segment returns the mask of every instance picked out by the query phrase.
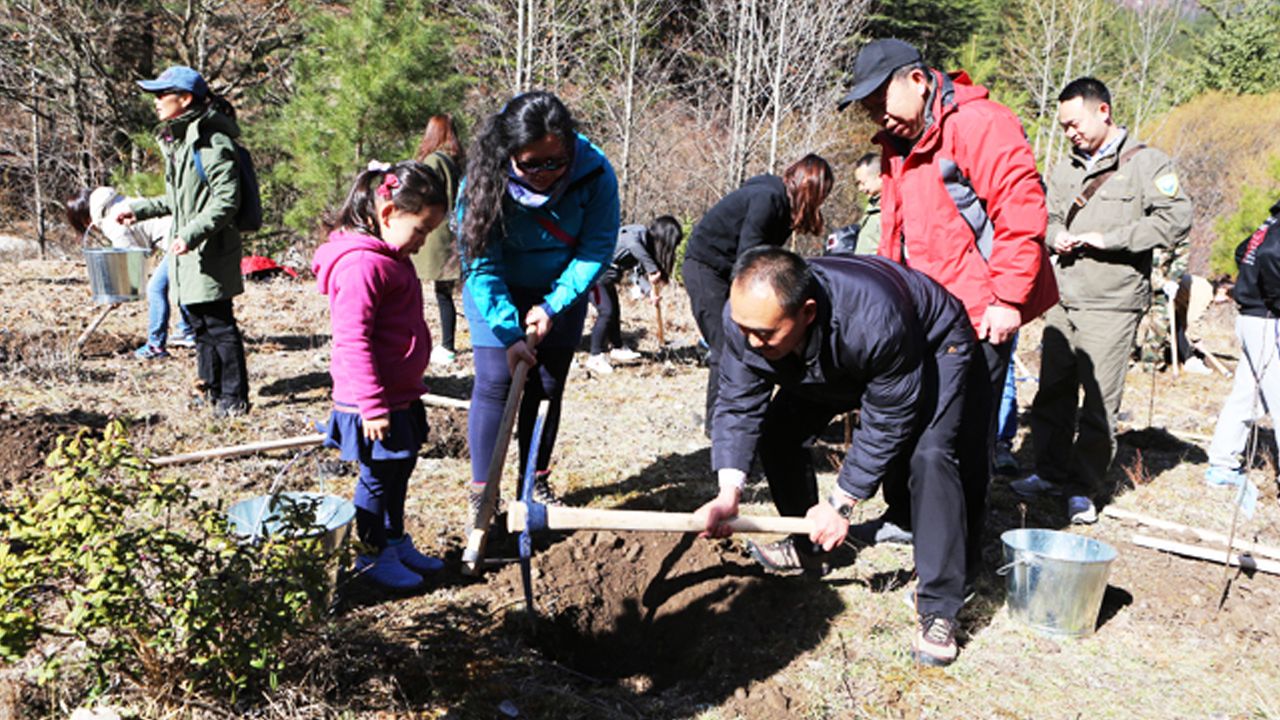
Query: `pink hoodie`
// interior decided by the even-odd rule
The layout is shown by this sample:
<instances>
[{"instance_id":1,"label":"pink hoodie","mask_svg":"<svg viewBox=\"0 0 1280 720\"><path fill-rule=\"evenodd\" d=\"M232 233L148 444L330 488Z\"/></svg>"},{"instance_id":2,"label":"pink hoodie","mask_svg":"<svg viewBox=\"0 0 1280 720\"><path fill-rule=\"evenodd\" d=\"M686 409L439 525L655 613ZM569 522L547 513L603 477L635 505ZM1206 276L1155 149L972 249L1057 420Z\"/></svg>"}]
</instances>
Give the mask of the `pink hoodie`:
<instances>
[{"instance_id":1,"label":"pink hoodie","mask_svg":"<svg viewBox=\"0 0 1280 720\"><path fill-rule=\"evenodd\" d=\"M329 296L332 332L331 371L334 403L356 406L364 419L383 415L420 397L426 389L422 378L430 356L431 338L424 318L421 286L412 262L380 239L354 231L334 231L316 252L312 266L321 293Z\"/></svg>"}]
</instances>

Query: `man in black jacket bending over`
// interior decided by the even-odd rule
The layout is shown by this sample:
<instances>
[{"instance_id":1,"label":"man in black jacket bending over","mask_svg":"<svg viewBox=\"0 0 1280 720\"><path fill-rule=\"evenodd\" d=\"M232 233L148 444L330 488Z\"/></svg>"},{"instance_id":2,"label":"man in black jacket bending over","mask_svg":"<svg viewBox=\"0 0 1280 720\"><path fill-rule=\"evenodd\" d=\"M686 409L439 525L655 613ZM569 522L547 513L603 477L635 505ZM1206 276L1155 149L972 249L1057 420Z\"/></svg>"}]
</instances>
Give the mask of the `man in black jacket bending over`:
<instances>
[{"instance_id":1,"label":"man in black jacket bending over","mask_svg":"<svg viewBox=\"0 0 1280 720\"><path fill-rule=\"evenodd\" d=\"M712 461L719 478L720 494L697 511L706 519L706 536L725 537L731 530L721 522L737 515L741 490L754 454L758 451L777 510L784 516L808 516L816 526L810 537L791 537L770 545L750 546L753 555L769 570L793 573L822 567L822 555L845 541L854 505L873 496L880 483L907 484L911 497L917 575L916 604L920 622L911 647L917 662L945 666L956 658L955 618L963 603L966 583L977 573L984 508L985 419L966 411L966 395L988 386L983 365L973 361L977 341L963 305L927 276L879 257L830 257L807 261L780 248L760 247L743 254L736 263L724 321L725 334L719 380L719 398L712 425ZM861 419L830 500L820 501L809 445L836 415L861 406Z\"/></svg>"}]
</instances>

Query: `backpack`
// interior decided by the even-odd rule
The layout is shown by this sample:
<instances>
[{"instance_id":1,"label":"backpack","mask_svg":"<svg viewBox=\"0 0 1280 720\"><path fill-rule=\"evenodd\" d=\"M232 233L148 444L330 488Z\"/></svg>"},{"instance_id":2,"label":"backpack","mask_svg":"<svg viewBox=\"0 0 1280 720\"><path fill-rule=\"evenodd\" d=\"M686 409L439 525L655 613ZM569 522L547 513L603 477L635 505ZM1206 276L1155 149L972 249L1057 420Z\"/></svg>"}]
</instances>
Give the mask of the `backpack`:
<instances>
[{"instance_id":1,"label":"backpack","mask_svg":"<svg viewBox=\"0 0 1280 720\"><path fill-rule=\"evenodd\" d=\"M236 161L239 177L240 203L234 219L235 227L242 232L253 232L262 228L263 216L260 192L260 186L252 158L248 150L233 140L232 144L236 152ZM193 144L192 151L195 168L202 183L208 185L208 179L198 150Z\"/></svg>"}]
</instances>

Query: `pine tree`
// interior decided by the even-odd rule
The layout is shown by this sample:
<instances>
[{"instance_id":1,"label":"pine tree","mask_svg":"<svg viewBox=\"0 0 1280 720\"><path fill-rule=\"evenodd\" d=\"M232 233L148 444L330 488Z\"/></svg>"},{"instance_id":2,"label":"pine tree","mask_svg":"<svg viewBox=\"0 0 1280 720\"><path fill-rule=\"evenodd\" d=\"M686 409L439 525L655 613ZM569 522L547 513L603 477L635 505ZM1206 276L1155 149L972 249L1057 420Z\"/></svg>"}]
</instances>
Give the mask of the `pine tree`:
<instances>
[{"instance_id":1,"label":"pine tree","mask_svg":"<svg viewBox=\"0 0 1280 720\"><path fill-rule=\"evenodd\" d=\"M286 157L269 171L276 202L285 206L285 224L304 233L314 228L325 212L341 203L355 173L373 159L390 162L411 158L420 133L430 114L457 112L469 81L455 70L451 55L453 30L447 23L431 20L420 0L393 3L380 0L357 0L346 15L319 11L307 20L310 30L294 69L294 94L269 123L268 134Z\"/></svg>"}]
</instances>

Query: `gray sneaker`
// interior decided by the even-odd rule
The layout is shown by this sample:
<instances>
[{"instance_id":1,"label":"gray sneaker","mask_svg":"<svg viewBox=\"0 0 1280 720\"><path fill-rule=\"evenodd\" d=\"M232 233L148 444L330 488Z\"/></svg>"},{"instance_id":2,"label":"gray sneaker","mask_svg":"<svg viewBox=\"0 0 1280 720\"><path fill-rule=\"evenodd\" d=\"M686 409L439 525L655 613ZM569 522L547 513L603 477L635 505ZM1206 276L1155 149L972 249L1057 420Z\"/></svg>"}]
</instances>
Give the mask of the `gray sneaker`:
<instances>
[{"instance_id":1,"label":"gray sneaker","mask_svg":"<svg viewBox=\"0 0 1280 720\"><path fill-rule=\"evenodd\" d=\"M1073 496L1068 498L1067 505L1068 516L1072 524L1091 524L1096 523L1098 516L1094 505L1088 497L1082 496Z\"/></svg>"},{"instance_id":2,"label":"gray sneaker","mask_svg":"<svg viewBox=\"0 0 1280 720\"><path fill-rule=\"evenodd\" d=\"M1029 499L1044 495L1058 495L1062 492L1055 484L1044 479L1036 474L1032 474L1026 478L1009 482L1010 488L1021 497Z\"/></svg>"}]
</instances>

